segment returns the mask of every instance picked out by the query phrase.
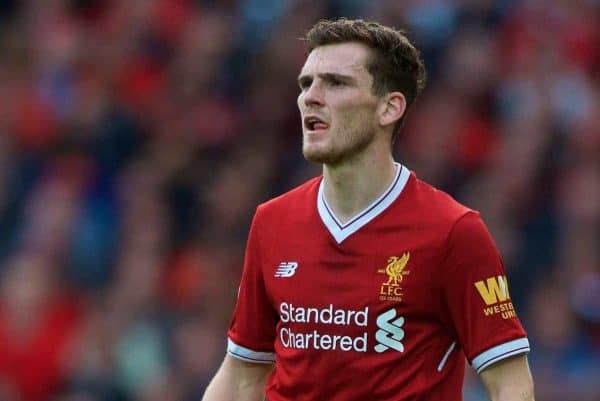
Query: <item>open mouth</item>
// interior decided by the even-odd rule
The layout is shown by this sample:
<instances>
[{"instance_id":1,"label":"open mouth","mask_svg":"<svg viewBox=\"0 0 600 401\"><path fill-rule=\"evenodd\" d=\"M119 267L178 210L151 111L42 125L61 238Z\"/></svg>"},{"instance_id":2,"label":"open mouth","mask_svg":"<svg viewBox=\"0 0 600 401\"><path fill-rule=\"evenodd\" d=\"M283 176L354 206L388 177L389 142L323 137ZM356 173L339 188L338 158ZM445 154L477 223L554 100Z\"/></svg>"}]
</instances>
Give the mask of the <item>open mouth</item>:
<instances>
[{"instance_id":1,"label":"open mouth","mask_svg":"<svg viewBox=\"0 0 600 401\"><path fill-rule=\"evenodd\" d=\"M328 128L328 124L318 117L314 116L308 116L304 118L304 124L305 128L309 131L315 131L324 130Z\"/></svg>"}]
</instances>

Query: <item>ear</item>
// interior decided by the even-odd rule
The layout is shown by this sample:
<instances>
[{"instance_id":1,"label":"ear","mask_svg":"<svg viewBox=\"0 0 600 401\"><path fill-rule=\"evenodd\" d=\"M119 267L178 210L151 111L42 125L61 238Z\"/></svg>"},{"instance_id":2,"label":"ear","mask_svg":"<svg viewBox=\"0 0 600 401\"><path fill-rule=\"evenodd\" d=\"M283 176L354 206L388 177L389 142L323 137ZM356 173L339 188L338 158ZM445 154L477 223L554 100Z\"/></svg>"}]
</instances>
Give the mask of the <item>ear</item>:
<instances>
[{"instance_id":1,"label":"ear","mask_svg":"<svg viewBox=\"0 0 600 401\"><path fill-rule=\"evenodd\" d=\"M383 97L379 109L379 124L384 127L395 124L405 113L407 104L404 95L400 92L390 92Z\"/></svg>"}]
</instances>

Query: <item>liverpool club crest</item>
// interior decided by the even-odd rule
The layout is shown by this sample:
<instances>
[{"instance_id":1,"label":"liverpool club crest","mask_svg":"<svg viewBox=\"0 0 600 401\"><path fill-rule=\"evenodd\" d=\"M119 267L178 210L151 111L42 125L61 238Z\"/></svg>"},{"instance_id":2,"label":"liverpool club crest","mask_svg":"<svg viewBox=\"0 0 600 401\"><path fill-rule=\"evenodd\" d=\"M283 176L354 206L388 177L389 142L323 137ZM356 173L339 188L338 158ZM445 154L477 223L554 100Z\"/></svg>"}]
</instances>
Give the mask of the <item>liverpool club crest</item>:
<instances>
[{"instance_id":1,"label":"liverpool club crest","mask_svg":"<svg viewBox=\"0 0 600 401\"><path fill-rule=\"evenodd\" d=\"M392 256L388 259L387 266L383 269L379 269L377 273L385 273L388 277L387 281L383 282L380 287L379 300L395 301L402 301L402 291L401 284L405 275L410 273L405 269L410 258L410 253L406 252L400 257L396 256Z\"/></svg>"}]
</instances>

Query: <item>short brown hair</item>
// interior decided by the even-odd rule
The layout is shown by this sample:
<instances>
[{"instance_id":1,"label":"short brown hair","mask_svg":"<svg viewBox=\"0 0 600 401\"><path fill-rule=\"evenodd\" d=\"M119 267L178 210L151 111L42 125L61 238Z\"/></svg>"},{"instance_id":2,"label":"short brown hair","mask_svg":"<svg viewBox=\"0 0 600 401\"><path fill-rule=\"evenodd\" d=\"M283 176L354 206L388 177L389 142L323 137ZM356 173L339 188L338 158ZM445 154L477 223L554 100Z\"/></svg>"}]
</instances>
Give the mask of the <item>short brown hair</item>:
<instances>
[{"instance_id":1,"label":"short brown hair","mask_svg":"<svg viewBox=\"0 0 600 401\"><path fill-rule=\"evenodd\" d=\"M400 91L405 96L408 108L423 89L426 82L426 69L418 51L401 30L397 30L377 23L360 19L352 20L343 18L335 20L321 20L312 27L306 34L305 39L309 53L316 48L325 45L349 42L358 42L366 45L373 50L373 56L367 63L366 67L373 78L373 90L376 95L381 96L392 91ZM403 120L404 115L394 127L393 140Z\"/></svg>"}]
</instances>

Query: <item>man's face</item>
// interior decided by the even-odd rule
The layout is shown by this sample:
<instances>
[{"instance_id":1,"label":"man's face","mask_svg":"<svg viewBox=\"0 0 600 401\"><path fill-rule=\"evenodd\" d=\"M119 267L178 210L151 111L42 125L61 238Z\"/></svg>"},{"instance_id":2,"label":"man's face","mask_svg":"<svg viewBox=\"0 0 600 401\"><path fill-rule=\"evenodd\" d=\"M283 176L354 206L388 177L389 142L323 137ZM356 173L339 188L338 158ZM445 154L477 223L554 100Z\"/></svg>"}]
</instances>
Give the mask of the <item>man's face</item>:
<instances>
[{"instance_id":1,"label":"man's face","mask_svg":"<svg viewBox=\"0 0 600 401\"><path fill-rule=\"evenodd\" d=\"M301 90L298 100L303 130L303 154L307 160L329 164L336 164L349 159L364 150L373 140L378 128L376 113L379 98L372 91L373 78L366 68L367 61L371 50L363 44L351 42L317 47L310 53L302 69L298 79Z\"/></svg>"}]
</instances>

